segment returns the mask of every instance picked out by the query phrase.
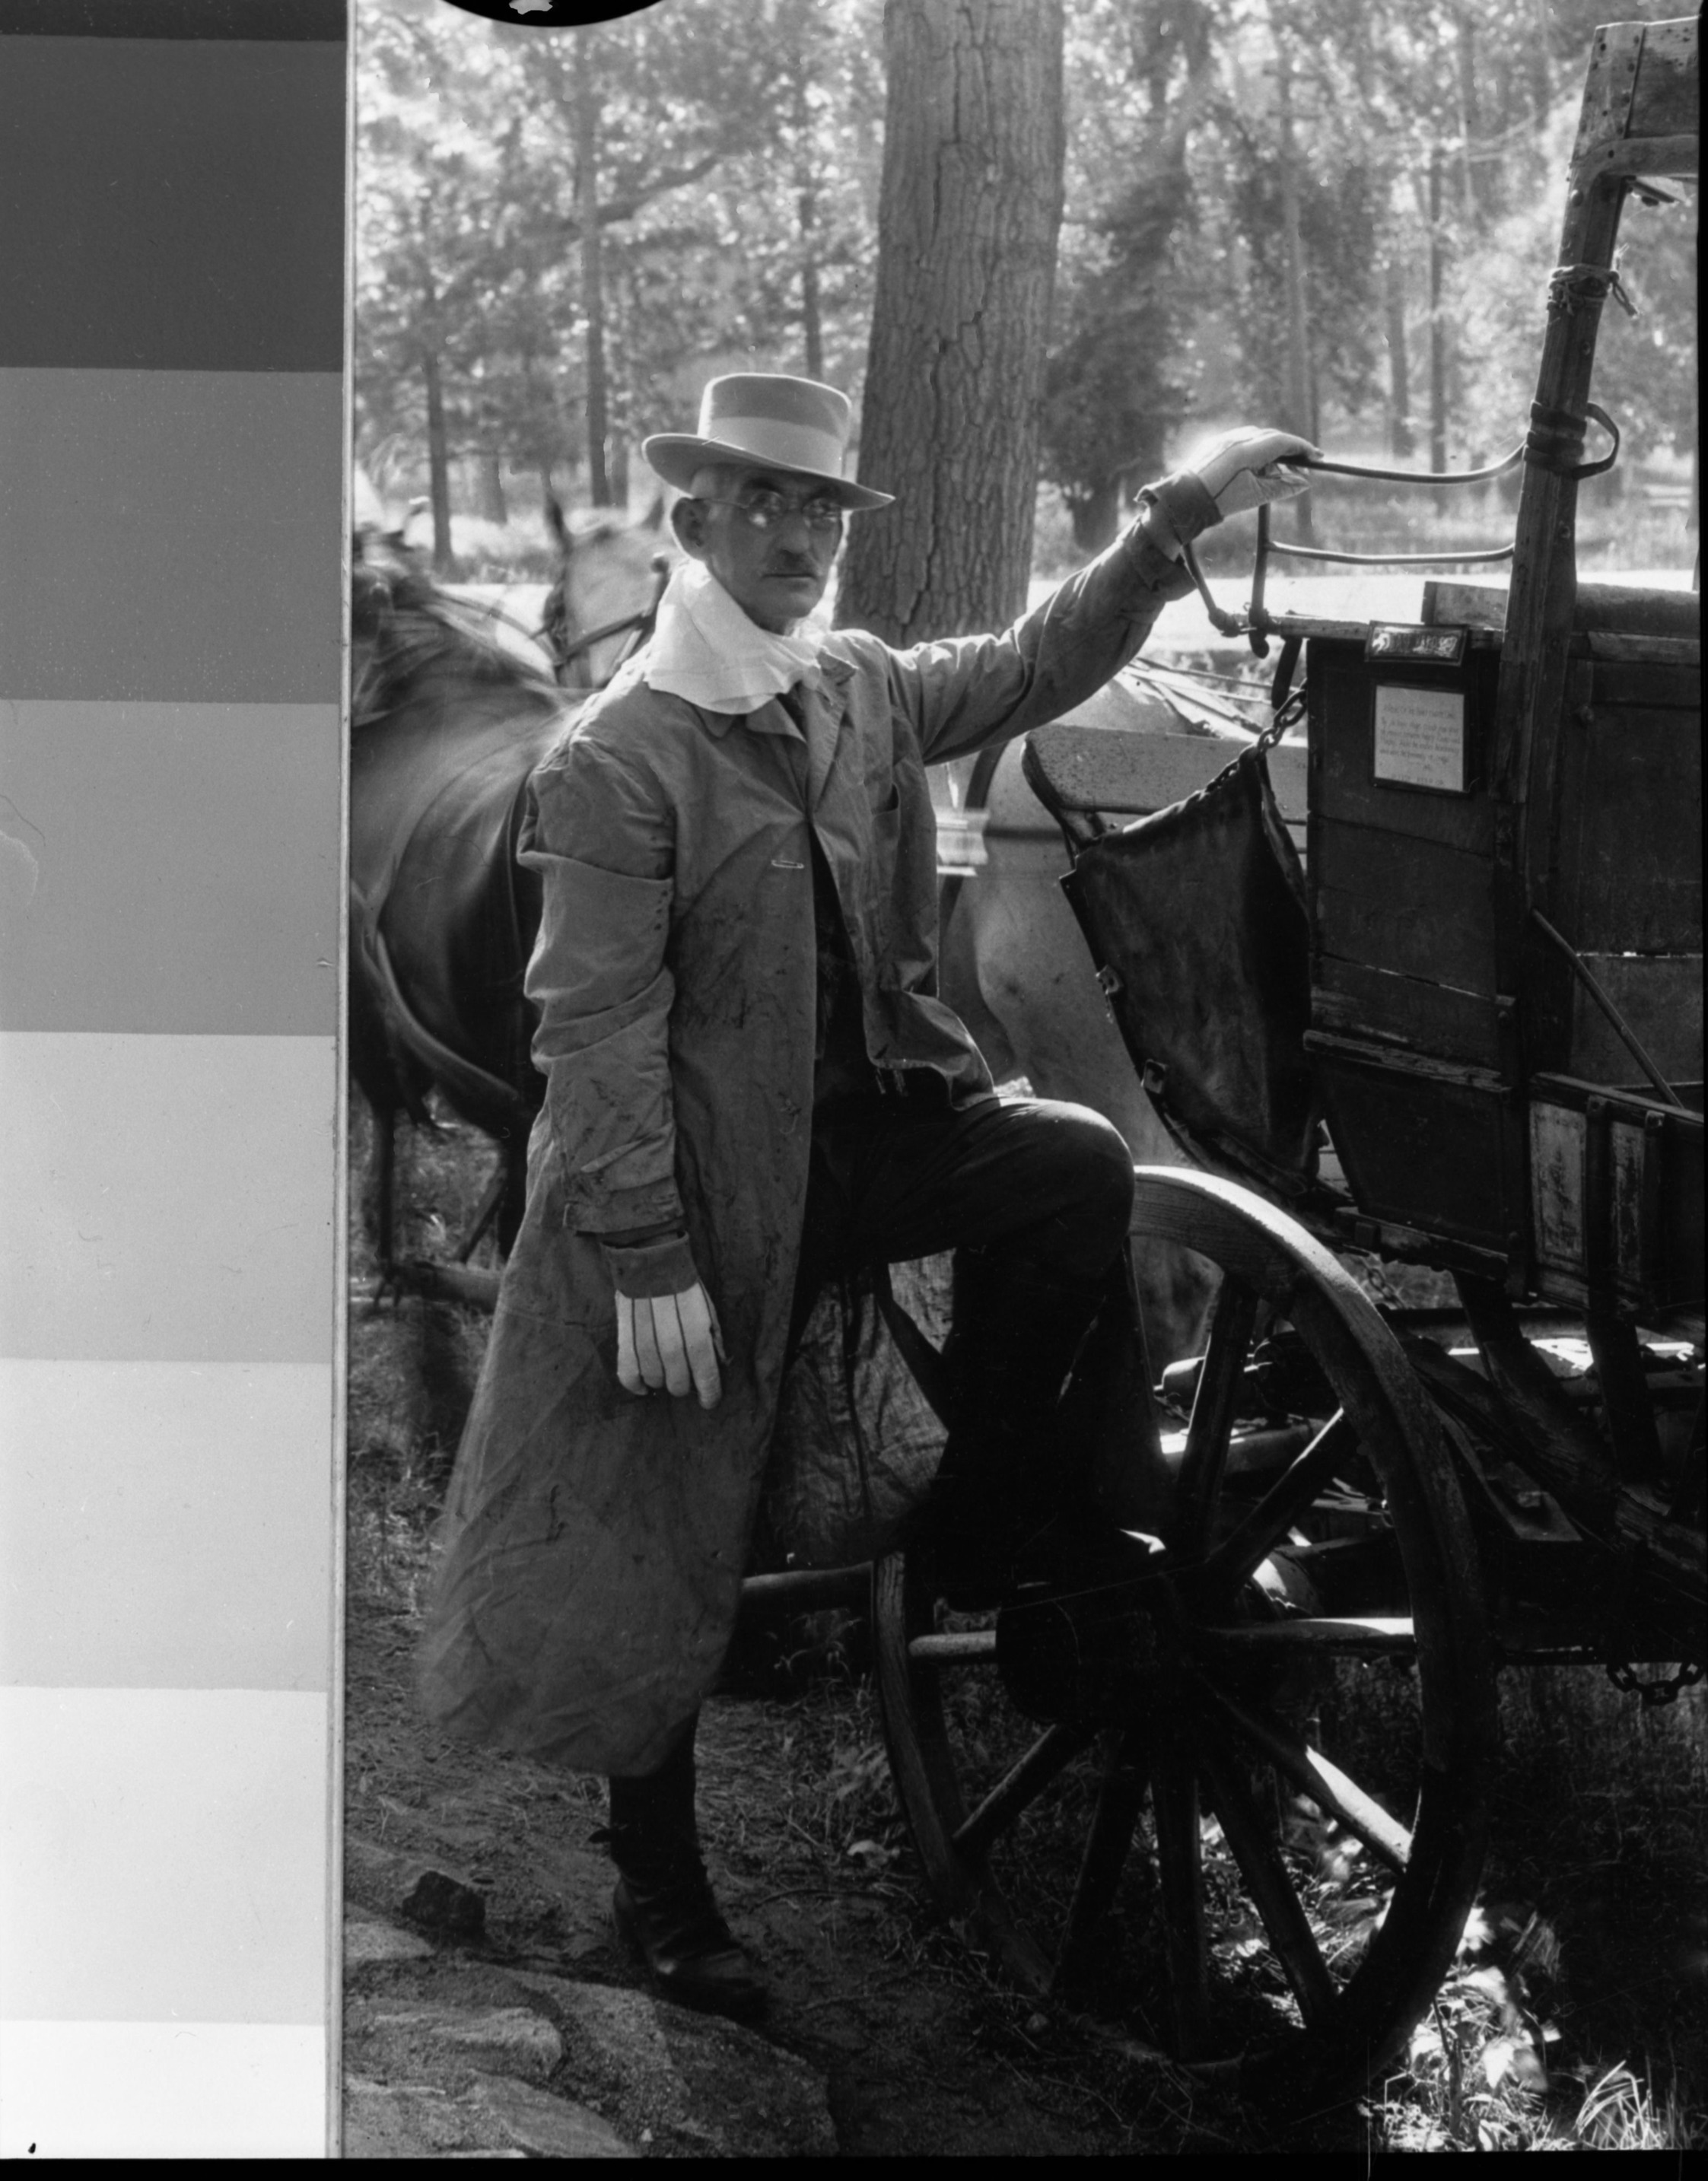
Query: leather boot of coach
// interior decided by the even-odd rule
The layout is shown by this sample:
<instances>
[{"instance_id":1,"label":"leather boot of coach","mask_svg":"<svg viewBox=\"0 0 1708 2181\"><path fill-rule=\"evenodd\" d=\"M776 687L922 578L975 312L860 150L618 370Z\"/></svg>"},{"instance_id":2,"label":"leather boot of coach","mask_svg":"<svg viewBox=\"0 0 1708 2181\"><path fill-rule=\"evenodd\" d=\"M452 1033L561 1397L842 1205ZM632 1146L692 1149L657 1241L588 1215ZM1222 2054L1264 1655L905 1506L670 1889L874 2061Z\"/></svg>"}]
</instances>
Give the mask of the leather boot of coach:
<instances>
[{"instance_id":1,"label":"leather boot of coach","mask_svg":"<svg viewBox=\"0 0 1708 2181\"><path fill-rule=\"evenodd\" d=\"M701 1858L694 1809L694 1737L691 1730L659 1771L644 1778L610 1780L610 1847L619 1875L613 1897L613 1919L619 1939L640 1955L661 1994L682 2005L747 2021L763 2013L769 1993L754 1963L731 1933L719 1909Z\"/></svg>"}]
</instances>

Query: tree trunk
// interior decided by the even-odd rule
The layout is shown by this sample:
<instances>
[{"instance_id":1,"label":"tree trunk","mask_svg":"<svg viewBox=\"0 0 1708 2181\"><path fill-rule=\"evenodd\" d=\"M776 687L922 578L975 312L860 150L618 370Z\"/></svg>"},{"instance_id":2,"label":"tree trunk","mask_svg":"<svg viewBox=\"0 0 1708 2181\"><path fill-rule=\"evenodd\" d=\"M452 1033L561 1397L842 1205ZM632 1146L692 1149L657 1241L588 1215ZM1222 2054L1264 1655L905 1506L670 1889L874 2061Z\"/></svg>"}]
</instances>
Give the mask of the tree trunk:
<instances>
[{"instance_id":1,"label":"tree trunk","mask_svg":"<svg viewBox=\"0 0 1708 2181\"><path fill-rule=\"evenodd\" d=\"M1528 45L1530 74L1530 96L1534 124L1539 131L1545 125L1552 101L1552 77L1550 57L1550 27L1547 0L1532 0L1532 26Z\"/></svg>"},{"instance_id":2,"label":"tree trunk","mask_svg":"<svg viewBox=\"0 0 1708 2181\"><path fill-rule=\"evenodd\" d=\"M1113 543L1120 524L1122 487L1120 474L1113 475L1092 491L1075 493L1066 500L1075 547L1091 558Z\"/></svg>"},{"instance_id":3,"label":"tree trunk","mask_svg":"<svg viewBox=\"0 0 1708 2181\"><path fill-rule=\"evenodd\" d=\"M594 30L584 26L579 32L574 66L573 122L576 169L575 194L579 233L583 313L585 321L586 437L590 503L601 508L613 505L605 456L608 401L607 371L605 348L605 312L598 195L600 102L596 75L596 41Z\"/></svg>"},{"instance_id":4,"label":"tree trunk","mask_svg":"<svg viewBox=\"0 0 1708 2181\"><path fill-rule=\"evenodd\" d=\"M1390 369L1390 452L1396 460L1407 460L1414 450L1406 323L1405 272L1402 261L1396 257L1387 262L1384 277L1384 297Z\"/></svg>"},{"instance_id":5,"label":"tree trunk","mask_svg":"<svg viewBox=\"0 0 1708 2181\"><path fill-rule=\"evenodd\" d=\"M1468 228L1475 225L1482 207L1479 180L1472 151L1478 127L1476 80L1475 29L1468 10L1461 5L1456 17L1456 35L1458 116L1460 127L1460 189L1463 217Z\"/></svg>"},{"instance_id":6,"label":"tree trunk","mask_svg":"<svg viewBox=\"0 0 1708 2181\"><path fill-rule=\"evenodd\" d=\"M898 644L1002 627L1024 608L1028 588L1036 481L1040 404L1063 186L1062 0L887 0L884 26L887 85L878 266L863 418L860 477L900 496L898 506L855 520L841 594L840 617Z\"/></svg>"},{"instance_id":7,"label":"tree trunk","mask_svg":"<svg viewBox=\"0 0 1708 2181\"><path fill-rule=\"evenodd\" d=\"M477 475L478 489L478 511L484 519L502 526L509 520L500 456L496 453L484 452L477 458Z\"/></svg>"},{"instance_id":8,"label":"tree trunk","mask_svg":"<svg viewBox=\"0 0 1708 2181\"><path fill-rule=\"evenodd\" d=\"M798 198L802 240L801 287L801 314L804 373L809 378L822 381L824 372L821 305L815 237L815 193L804 187Z\"/></svg>"},{"instance_id":9,"label":"tree trunk","mask_svg":"<svg viewBox=\"0 0 1708 2181\"><path fill-rule=\"evenodd\" d=\"M1430 467L1437 472L1447 467L1445 329L1442 312L1443 257L1441 229L1443 153L1439 145L1431 148L1429 174L1429 268L1430 377Z\"/></svg>"},{"instance_id":10,"label":"tree trunk","mask_svg":"<svg viewBox=\"0 0 1708 2181\"><path fill-rule=\"evenodd\" d=\"M439 362L436 351L428 350L422 358L425 391L430 505L434 538L433 565L435 573L443 574L450 568L452 555L449 455Z\"/></svg>"},{"instance_id":11,"label":"tree trunk","mask_svg":"<svg viewBox=\"0 0 1708 2181\"><path fill-rule=\"evenodd\" d=\"M1281 419L1283 428L1307 438L1315 438L1307 313L1296 147L1292 123L1291 65L1279 24L1275 26L1277 103L1280 154L1280 172L1287 309L1286 412ZM1294 501L1296 538L1302 544L1315 543L1310 494Z\"/></svg>"},{"instance_id":12,"label":"tree trunk","mask_svg":"<svg viewBox=\"0 0 1708 2181\"><path fill-rule=\"evenodd\" d=\"M804 373L810 378L822 380L824 370L821 303L818 251L818 194L812 157L812 115L809 97L809 67L804 53L796 50L791 79L792 119L795 137L794 176L800 258L801 323Z\"/></svg>"}]
</instances>

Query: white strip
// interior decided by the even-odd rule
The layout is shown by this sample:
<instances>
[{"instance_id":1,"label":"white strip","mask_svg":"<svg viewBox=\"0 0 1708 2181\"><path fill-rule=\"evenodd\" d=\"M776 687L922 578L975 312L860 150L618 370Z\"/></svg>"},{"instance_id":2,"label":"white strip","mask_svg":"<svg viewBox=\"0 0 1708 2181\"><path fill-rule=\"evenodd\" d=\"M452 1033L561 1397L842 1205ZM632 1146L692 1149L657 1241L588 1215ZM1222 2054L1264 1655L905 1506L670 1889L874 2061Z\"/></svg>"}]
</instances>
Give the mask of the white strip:
<instances>
[{"instance_id":1,"label":"white strip","mask_svg":"<svg viewBox=\"0 0 1708 2181\"><path fill-rule=\"evenodd\" d=\"M334 1879L329 1824L334 1790L330 1703L325 1694L264 1691L97 1689L0 1690L0 2015L11 2019L323 2024L329 2018L329 1947Z\"/></svg>"},{"instance_id":2,"label":"white strip","mask_svg":"<svg viewBox=\"0 0 1708 2181\"><path fill-rule=\"evenodd\" d=\"M28 1686L327 1689L330 1678L330 1587L336 1521L333 1377L329 1365L0 1361L0 1682Z\"/></svg>"},{"instance_id":3,"label":"white strip","mask_svg":"<svg viewBox=\"0 0 1708 2181\"><path fill-rule=\"evenodd\" d=\"M334 1268L338 1064L334 1038L9 1032L0 1035L0 1356L60 1359L330 1362L338 1310Z\"/></svg>"},{"instance_id":4,"label":"white strip","mask_svg":"<svg viewBox=\"0 0 1708 2181\"><path fill-rule=\"evenodd\" d=\"M322 2157L328 2150L329 2075L326 2032L317 2027L181 2021L167 2023L14 2020L0 2024L0 2157Z\"/></svg>"}]
</instances>

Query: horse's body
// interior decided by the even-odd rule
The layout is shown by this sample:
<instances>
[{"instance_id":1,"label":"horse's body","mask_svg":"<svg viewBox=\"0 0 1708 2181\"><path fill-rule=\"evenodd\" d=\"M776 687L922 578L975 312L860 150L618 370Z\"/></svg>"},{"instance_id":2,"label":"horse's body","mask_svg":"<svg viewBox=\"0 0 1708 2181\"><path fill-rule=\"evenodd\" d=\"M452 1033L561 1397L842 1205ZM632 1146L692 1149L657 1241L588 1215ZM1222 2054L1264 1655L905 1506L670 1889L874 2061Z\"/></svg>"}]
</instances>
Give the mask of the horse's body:
<instances>
[{"instance_id":1,"label":"horse's body","mask_svg":"<svg viewBox=\"0 0 1708 2181\"><path fill-rule=\"evenodd\" d=\"M489 1208L506 1248L522 1210L527 1135L544 1089L529 1055L531 1019L521 985L539 916L539 882L515 857L528 777L564 727L571 709L553 685L491 643L423 577L406 567L360 570L353 625L357 651L351 772L349 1044L351 1073L375 1116L378 1144L368 1209L382 1262L390 1261L392 1137L398 1113L427 1121L427 1092L436 1086L456 1111L500 1143L503 1162Z\"/></svg>"},{"instance_id":2,"label":"horse's body","mask_svg":"<svg viewBox=\"0 0 1708 2181\"><path fill-rule=\"evenodd\" d=\"M971 876L949 881L942 925L939 988L972 1032L998 1081L1024 1075L1036 1096L1081 1103L1102 1113L1120 1130L1136 1164L1188 1164L1147 1097L1098 986L1085 942L1059 881L1070 864L1060 830L1021 778L1020 745L1002 751L989 786L985 842L989 860ZM1196 1350L1211 1285L1199 1261L1172 1245L1151 1241L1134 1266L1155 1368ZM1141 733L1179 732L1179 721L1166 708L1114 684L1074 715L1089 725Z\"/></svg>"}]
</instances>

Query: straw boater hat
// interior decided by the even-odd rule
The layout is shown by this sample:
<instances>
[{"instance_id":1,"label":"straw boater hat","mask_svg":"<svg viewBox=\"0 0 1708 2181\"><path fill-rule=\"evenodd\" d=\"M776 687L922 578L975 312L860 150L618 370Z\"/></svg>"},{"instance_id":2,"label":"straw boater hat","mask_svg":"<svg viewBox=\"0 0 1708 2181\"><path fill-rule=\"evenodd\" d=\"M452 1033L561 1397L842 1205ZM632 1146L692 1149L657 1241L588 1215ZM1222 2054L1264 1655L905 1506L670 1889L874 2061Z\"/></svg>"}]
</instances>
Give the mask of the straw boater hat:
<instances>
[{"instance_id":1,"label":"straw boater hat","mask_svg":"<svg viewBox=\"0 0 1708 2181\"><path fill-rule=\"evenodd\" d=\"M703 393L697 434L656 434L643 442L642 455L660 477L684 493L690 492L695 473L709 464L732 461L789 472L821 485L848 509L869 510L889 505L893 496L862 487L843 475L853 415L848 398L832 386L798 377L750 373L724 376L710 381Z\"/></svg>"}]
</instances>

